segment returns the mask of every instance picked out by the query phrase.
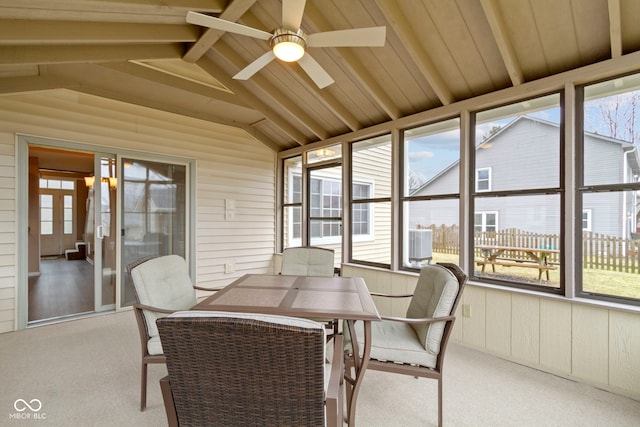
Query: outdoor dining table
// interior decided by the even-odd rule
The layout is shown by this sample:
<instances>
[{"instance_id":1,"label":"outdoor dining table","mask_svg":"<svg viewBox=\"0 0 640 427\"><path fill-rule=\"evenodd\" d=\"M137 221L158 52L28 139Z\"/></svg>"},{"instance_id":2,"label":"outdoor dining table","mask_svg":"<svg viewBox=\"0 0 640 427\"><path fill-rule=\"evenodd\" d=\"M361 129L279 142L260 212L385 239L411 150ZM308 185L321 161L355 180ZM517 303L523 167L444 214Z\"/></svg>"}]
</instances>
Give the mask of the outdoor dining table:
<instances>
[{"instance_id":1,"label":"outdoor dining table","mask_svg":"<svg viewBox=\"0 0 640 427\"><path fill-rule=\"evenodd\" d=\"M363 279L355 277L322 277L248 274L239 278L229 285L195 305L192 310L243 312L280 315L305 318L338 319L346 320L353 337L355 321L363 321L365 336L362 358L356 357L356 364L354 379L345 374L345 380L349 381L352 387L347 395L348 425L355 426L355 413L357 397L369 359L371 348L371 321L380 321L380 316Z\"/></svg>"}]
</instances>

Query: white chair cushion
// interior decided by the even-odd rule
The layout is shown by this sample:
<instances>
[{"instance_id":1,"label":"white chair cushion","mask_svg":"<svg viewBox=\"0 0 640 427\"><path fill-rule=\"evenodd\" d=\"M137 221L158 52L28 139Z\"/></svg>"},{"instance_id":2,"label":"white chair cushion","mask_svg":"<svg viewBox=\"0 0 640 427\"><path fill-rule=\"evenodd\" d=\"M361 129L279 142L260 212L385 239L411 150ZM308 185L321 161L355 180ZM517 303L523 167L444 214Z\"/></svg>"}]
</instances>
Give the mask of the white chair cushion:
<instances>
[{"instance_id":1,"label":"white chair cushion","mask_svg":"<svg viewBox=\"0 0 640 427\"><path fill-rule=\"evenodd\" d=\"M189 274L187 265L184 259L177 255L168 255L149 260L137 266L130 272L140 303L159 308L171 310L187 310L196 304L196 295ZM144 314L150 338L159 337L155 319L166 316L160 313L155 313L145 310Z\"/></svg>"},{"instance_id":2,"label":"white chair cushion","mask_svg":"<svg viewBox=\"0 0 640 427\"><path fill-rule=\"evenodd\" d=\"M162 355L163 351L159 336L155 336L151 338L150 338L147 343L147 349L149 354L152 355Z\"/></svg>"},{"instance_id":3,"label":"white chair cushion","mask_svg":"<svg viewBox=\"0 0 640 427\"><path fill-rule=\"evenodd\" d=\"M283 251L281 274L286 275L331 277L334 275L334 252L330 250L318 248L300 247L294 247L292 248L287 248Z\"/></svg>"},{"instance_id":4,"label":"white chair cushion","mask_svg":"<svg viewBox=\"0 0 640 427\"><path fill-rule=\"evenodd\" d=\"M427 265L421 270L417 285L405 317L412 318L426 318L445 317L450 315L460 285L454 274L444 267L436 265ZM423 347L436 359L439 352L445 325L445 321L436 323L411 325Z\"/></svg>"},{"instance_id":5,"label":"white chair cushion","mask_svg":"<svg viewBox=\"0 0 640 427\"><path fill-rule=\"evenodd\" d=\"M435 369L437 356L430 353L422 346L414 331L409 325L405 323L384 320L379 322L372 322L372 345L370 358L382 361L391 361L424 366ZM356 322L356 333L360 357L362 357L364 344L364 330L362 322ZM350 353L352 351L351 340L346 323L343 328L344 333L345 347Z\"/></svg>"}]
</instances>

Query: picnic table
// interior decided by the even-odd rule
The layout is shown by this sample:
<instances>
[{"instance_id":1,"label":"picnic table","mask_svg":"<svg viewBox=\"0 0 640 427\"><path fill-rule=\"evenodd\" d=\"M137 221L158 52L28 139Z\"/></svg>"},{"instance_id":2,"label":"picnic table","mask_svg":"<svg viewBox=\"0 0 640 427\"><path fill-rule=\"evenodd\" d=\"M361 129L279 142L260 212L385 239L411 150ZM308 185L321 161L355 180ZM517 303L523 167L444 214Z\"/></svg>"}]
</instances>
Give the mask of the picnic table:
<instances>
[{"instance_id":1,"label":"picnic table","mask_svg":"<svg viewBox=\"0 0 640 427\"><path fill-rule=\"evenodd\" d=\"M546 272L546 279L549 280L549 271L557 269L557 267L551 264L548 259L551 254L558 254L560 250L549 248L536 248L490 245L476 245L475 248L481 250L482 254L482 259L476 259L475 263L482 268L483 273L486 265L491 265L493 273L495 270L495 266L535 268L539 270L538 283L542 278L542 274ZM526 257L519 257L513 254L524 254Z\"/></svg>"}]
</instances>

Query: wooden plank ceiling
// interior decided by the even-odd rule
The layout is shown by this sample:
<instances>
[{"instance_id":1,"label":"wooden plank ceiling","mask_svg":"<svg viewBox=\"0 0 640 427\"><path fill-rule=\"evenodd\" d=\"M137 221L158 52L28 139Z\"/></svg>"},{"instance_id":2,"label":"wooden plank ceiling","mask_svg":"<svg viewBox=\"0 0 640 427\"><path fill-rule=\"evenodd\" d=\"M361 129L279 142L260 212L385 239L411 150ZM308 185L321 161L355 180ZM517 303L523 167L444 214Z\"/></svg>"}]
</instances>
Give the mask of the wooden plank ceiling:
<instances>
[{"instance_id":1,"label":"wooden plank ceiling","mask_svg":"<svg viewBox=\"0 0 640 427\"><path fill-rule=\"evenodd\" d=\"M278 151L318 141L430 109L640 50L640 2L636 0L307 0L301 27L307 33L375 26L387 26L385 47L312 48L308 51L336 82L320 90L298 65L273 61L247 81L233 80L233 75L270 49L268 41L206 29L186 22L186 12L196 11L271 32L282 24L282 0L67 0L0 0L0 95L29 91L63 88L242 128L271 148Z\"/></svg>"}]
</instances>

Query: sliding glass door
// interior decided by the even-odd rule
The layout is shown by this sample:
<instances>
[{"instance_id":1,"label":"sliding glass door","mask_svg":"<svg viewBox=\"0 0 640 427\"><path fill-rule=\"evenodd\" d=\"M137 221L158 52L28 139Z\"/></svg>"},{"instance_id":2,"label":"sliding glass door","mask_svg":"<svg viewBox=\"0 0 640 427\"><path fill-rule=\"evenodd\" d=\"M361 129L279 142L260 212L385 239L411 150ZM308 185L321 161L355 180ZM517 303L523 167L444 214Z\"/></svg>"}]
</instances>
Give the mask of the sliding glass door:
<instances>
[{"instance_id":1,"label":"sliding glass door","mask_svg":"<svg viewBox=\"0 0 640 427\"><path fill-rule=\"evenodd\" d=\"M122 163L122 263L122 277L121 306L131 305L135 300L132 284L125 268L128 264L144 257L174 254L186 257L187 239L187 166L182 165L123 158Z\"/></svg>"}]
</instances>

